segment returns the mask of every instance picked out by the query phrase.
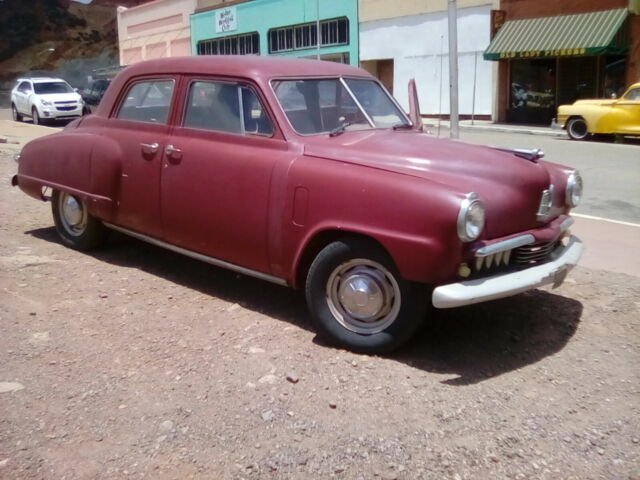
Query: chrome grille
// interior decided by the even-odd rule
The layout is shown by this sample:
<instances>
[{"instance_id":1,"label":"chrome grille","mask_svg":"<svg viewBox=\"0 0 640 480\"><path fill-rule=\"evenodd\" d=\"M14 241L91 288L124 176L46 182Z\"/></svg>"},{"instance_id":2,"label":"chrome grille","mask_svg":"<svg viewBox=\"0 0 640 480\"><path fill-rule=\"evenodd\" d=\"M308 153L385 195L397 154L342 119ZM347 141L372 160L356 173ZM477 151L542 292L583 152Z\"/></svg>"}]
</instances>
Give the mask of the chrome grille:
<instances>
[{"instance_id":1,"label":"chrome grille","mask_svg":"<svg viewBox=\"0 0 640 480\"><path fill-rule=\"evenodd\" d=\"M558 241L541 244L521 246L513 250L512 255L513 264L520 266L529 266L547 261L552 252L558 244Z\"/></svg>"}]
</instances>

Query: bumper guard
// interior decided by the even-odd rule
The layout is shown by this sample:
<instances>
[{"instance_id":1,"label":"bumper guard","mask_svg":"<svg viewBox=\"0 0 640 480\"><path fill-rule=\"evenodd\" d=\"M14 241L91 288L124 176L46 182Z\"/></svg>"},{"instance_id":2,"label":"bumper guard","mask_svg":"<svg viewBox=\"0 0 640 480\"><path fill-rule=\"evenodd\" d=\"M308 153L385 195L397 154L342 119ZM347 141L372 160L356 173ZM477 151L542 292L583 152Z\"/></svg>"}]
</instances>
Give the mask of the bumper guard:
<instances>
[{"instance_id":1,"label":"bumper guard","mask_svg":"<svg viewBox=\"0 0 640 480\"><path fill-rule=\"evenodd\" d=\"M577 263L582 253L583 244L577 237L571 236L567 245L556 253L555 259L543 264L531 267L515 272L440 286L433 291L432 298L433 306L437 308L451 308L478 303L510 296L550 284L555 288L562 284L567 274Z\"/></svg>"}]
</instances>

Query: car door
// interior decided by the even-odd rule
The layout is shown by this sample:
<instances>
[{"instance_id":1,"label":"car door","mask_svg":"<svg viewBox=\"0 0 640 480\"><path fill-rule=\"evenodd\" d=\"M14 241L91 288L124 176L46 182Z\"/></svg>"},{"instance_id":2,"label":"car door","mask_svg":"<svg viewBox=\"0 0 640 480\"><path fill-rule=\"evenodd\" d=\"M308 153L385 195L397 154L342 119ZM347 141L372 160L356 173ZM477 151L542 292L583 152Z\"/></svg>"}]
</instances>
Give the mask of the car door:
<instances>
[{"instance_id":1,"label":"car door","mask_svg":"<svg viewBox=\"0 0 640 480\"><path fill-rule=\"evenodd\" d=\"M615 108L623 110L624 113L621 117L621 132L636 135L640 134L640 87L632 88L615 104Z\"/></svg>"},{"instance_id":2,"label":"car door","mask_svg":"<svg viewBox=\"0 0 640 480\"><path fill-rule=\"evenodd\" d=\"M24 114L30 115L31 113L28 108L28 98L32 91L32 87L28 81L21 82L16 91L16 96L15 101L16 107L19 113Z\"/></svg>"},{"instance_id":3,"label":"car door","mask_svg":"<svg viewBox=\"0 0 640 480\"><path fill-rule=\"evenodd\" d=\"M170 136L165 151L161 185L161 195L163 230L166 241L196 252L237 265L263 272L270 272L267 242L270 202L270 189L272 172L276 163L287 155L287 145L274 125L255 89L238 83L211 79L190 78L185 80L182 114Z\"/></svg>"},{"instance_id":4,"label":"car door","mask_svg":"<svg viewBox=\"0 0 640 480\"><path fill-rule=\"evenodd\" d=\"M122 158L122 169L117 211L115 224L157 238L161 237L160 204L159 187L163 153L169 133L169 123L178 76L168 76L135 79L126 86L116 108L107 122L106 134L119 145Z\"/></svg>"}]
</instances>

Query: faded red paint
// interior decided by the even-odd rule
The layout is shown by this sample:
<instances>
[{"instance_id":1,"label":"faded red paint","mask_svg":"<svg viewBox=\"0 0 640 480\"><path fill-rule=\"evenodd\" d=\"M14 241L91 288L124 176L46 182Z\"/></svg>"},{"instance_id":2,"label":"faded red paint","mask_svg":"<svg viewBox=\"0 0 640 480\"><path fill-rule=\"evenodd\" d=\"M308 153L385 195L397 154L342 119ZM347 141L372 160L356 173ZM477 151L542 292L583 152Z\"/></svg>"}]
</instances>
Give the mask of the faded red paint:
<instances>
[{"instance_id":1,"label":"faded red paint","mask_svg":"<svg viewBox=\"0 0 640 480\"><path fill-rule=\"evenodd\" d=\"M23 148L17 181L21 189L39 199L42 185L68 191L87 200L91 213L103 220L180 247L286 280L293 286L306 249L320 240L349 232L373 238L387 250L405 279L436 285L455 280L458 265L480 246L524 232L532 233L542 241L558 235L560 222L568 212L564 197L568 169L545 162L536 163L490 148L437 139L415 130L377 129L345 132L333 137L326 134L300 136L291 128L270 87L271 79L344 76L374 78L362 70L336 63L256 57L195 57L155 60L130 66L114 79L95 114L71 123L63 132L32 141ZM224 78L251 84L260 96L276 129L273 137L243 136L184 128L180 126L188 78ZM138 78L173 78L176 86L167 126L122 120L112 117L128 85ZM455 227L461 200L470 192L477 192L486 207L486 226L480 238L470 245L460 242ZM541 194L552 182L555 186L554 211L556 220L545 224L535 220ZM183 150L180 158L166 156L163 148L170 143ZM155 153L143 153L142 144L160 144Z\"/></svg>"}]
</instances>

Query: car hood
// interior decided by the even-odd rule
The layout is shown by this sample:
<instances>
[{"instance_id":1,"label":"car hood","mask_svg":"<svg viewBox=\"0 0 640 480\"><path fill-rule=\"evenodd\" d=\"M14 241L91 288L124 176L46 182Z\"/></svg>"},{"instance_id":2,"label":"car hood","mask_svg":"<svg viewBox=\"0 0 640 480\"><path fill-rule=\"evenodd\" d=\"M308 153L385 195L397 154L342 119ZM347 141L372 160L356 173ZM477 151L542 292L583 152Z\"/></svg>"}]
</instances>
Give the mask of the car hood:
<instances>
[{"instance_id":1,"label":"car hood","mask_svg":"<svg viewBox=\"0 0 640 480\"><path fill-rule=\"evenodd\" d=\"M428 134L409 131L369 130L346 132L336 137L322 136L306 137L305 154L379 169L422 178L445 186L463 195L473 191L479 195L487 210L487 227L488 239L539 226L536 216L542 192L550 186L550 175L543 162L535 162L490 147L467 144L462 142L434 138Z\"/></svg>"},{"instance_id":2,"label":"car hood","mask_svg":"<svg viewBox=\"0 0 640 480\"><path fill-rule=\"evenodd\" d=\"M595 105L608 106L618 101L618 99L582 99L584 100L579 100L575 101L573 105Z\"/></svg>"},{"instance_id":3,"label":"car hood","mask_svg":"<svg viewBox=\"0 0 640 480\"><path fill-rule=\"evenodd\" d=\"M43 94L37 94L37 97L43 100L52 102L69 101L79 101L81 97L78 93L73 92L71 93Z\"/></svg>"}]
</instances>

